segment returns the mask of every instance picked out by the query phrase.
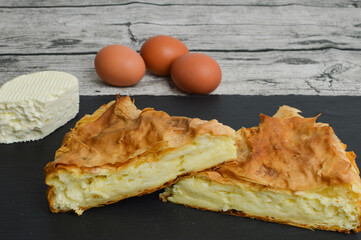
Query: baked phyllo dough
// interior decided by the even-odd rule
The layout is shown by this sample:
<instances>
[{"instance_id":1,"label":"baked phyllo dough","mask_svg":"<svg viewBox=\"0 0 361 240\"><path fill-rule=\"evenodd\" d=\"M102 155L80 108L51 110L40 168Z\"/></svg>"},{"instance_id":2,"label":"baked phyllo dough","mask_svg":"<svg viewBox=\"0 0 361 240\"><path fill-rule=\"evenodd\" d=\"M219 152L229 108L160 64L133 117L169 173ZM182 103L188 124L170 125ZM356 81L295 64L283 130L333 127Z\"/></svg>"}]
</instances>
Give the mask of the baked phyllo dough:
<instances>
[{"instance_id":1,"label":"baked phyllo dough","mask_svg":"<svg viewBox=\"0 0 361 240\"><path fill-rule=\"evenodd\" d=\"M311 118L304 118L298 114L299 110L283 105L273 117L262 115L260 126L248 129L243 128L237 132L237 160L226 163L211 170L205 171L190 177L184 177L172 186L167 188L161 195L162 200L197 208L223 212L239 216L245 216L262 220L287 224L305 228L337 231L349 233L352 229L355 233L360 231L361 191L361 185L358 168L355 162L356 155L352 152L345 152L346 145L342 144L328 124L316 123L317 117Z\"/></svg>"},{"instance_id":2,"label":"baked phyllo dough","mask_svg":"<svg viewBox=\"0 0 361 240\"><path fill-rule=\"evenodd\" d=\"M49 187L47 195L51 212L75 211L79 216L87 209L113 203L125 198L153 192L172 183L177 177L213 167L219 164L236 158L235 131L229 127L223 125L215 120L207 121L182 117L171 117L167 113L147 108L141 111L133 103L129 97L118 97L117 100L101 107L91 115L87 115L80 120L71 131L65 135L62 145L56 152L54 161L47 164L45 168L46 183Z\"/></svg>"}]
</instances>

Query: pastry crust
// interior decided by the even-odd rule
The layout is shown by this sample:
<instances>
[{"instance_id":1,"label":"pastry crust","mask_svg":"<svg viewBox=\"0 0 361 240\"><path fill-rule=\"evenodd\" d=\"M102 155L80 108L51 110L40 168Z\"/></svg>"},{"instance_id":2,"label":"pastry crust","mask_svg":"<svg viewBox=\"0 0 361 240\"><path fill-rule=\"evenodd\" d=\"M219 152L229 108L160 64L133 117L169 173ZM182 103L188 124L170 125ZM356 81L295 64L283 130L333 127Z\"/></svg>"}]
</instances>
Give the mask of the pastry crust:
<instances>
[{"instance_id":1,"label":"pastry crust","mask_svg":"<svg viewBox=\"0 0 361 240\"><path fill-rule=\"evenodd\" d=\"M52 212L60 212L74 210L79 214L84 210L96 206L112 203L131 196L138 196L158 190L173 183L175 179L170 180L152 188L146 188L131 195L122 195L105 202L84 207L80 206L79 210L54 207L56 191L52 181L59 178L64 172L70 173L78 177L84 175L91 176L104 173L117 173L129 167L135 168L145 163L157 162L163 156L177 149L192 143L197 137L205 135L210 136L223 136L231 139L235 139L235 131L231 128L223 125L215 120L207 121L182 117L171 117L167 113L149 108L138 110L129 97L118 97L116 100L102 106L91 115L84 116L64 138L62 145L56 152L54 161L49 163L45 166L46 182L49 186L47 193L50 208ZM236 157L235 149L231 154ZM192 174L192 172L187 172L182 175ZM234 140L232 141L234 150Z\"/></svg>"},{"instance_id":2,"label":"pastry crust","mask_svg":"<svg viewBox=\"0 0 361 240\"><path fill-rule=\"evenodd\" d=\"M146 153L152 152L156 153L168 149L174 149L189 143L200 135L209 134L215 136L234 136L234 129L223 125L216 120L207 121L196 118L193 119L185 117L171 117L167 113L149 108L142 110L137 109L129 97L118 97L116 102L113 101L103 106L91 115L87 115L80 120L71 131L65 135L62 145L56 152L54 161L47 164L45 168L46 175L50 174L59 168L74 169L79 169L83 172L92 172L94 168L100 167L114 170L126 166L129 160Z\"/></svg>"},{"instance_id":3,"label":"pastry crust","mask_svg":"<svg viewBox=\"0 0 361 240\"><path fill-rule=\"evenodd\" d=\"M208 172L204 173L212 180L224 184L236 184L241 180L247 180L265 186L281 190L301 191L317 189L338 184L350 184L361 190L361 184L359 174L359 170L355 162L356 154L353 152L346 152L346 145L341 143L330 126L324 123L316 123L317 117L311 118L304 118L298 114L299 110L286 106L282 106L279 111L272 117L261 114L261 121L260 126L248 129L243 128L237 132L237 143L238 160L227 162L213 172Z\"/></svg>"}]
</instances>

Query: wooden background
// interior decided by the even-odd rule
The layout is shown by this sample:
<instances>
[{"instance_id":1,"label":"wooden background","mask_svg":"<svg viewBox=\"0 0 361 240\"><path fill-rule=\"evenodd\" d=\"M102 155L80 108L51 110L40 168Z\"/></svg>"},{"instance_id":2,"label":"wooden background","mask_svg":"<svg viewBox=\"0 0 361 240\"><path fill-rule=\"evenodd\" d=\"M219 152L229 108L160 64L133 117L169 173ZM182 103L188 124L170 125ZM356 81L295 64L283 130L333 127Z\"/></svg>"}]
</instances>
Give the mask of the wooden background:
<instances>
[{"instance_id":1,"label":"wooden background","mask_svg":"<svg viewBox=\"0 0 361 240\"><path fill-rule=\"evenodd\" d=\"M213 94L268 95L282 94L323 95L361 95L361 1L343 0L338 1L302 0L297 1L287 0L262 1L252 0L238 1L234 0L216 1L197 0L173 1L169 0L157 1L120 1L110 0L98 1L88 0L84 1L66 0L51 1L43 0L20 0L16 1L0 0L0 85L19 75L38 71L53 70L65 71L73 74L79 78L81 95L125 94L134 95L144 94L155 95L183 95L172 83L170 78L154 76L148 73L136 86L124 88L112 87L103 83L96 75L93 65L95 55L99 49L109 44L124 44L138 51L146 39L152 36L162 34L171 35L178 38L185 43L192 52L200 52L210 55L218 61L223 71L223 79L221 85Z\"/></svg>"}]
</instances>

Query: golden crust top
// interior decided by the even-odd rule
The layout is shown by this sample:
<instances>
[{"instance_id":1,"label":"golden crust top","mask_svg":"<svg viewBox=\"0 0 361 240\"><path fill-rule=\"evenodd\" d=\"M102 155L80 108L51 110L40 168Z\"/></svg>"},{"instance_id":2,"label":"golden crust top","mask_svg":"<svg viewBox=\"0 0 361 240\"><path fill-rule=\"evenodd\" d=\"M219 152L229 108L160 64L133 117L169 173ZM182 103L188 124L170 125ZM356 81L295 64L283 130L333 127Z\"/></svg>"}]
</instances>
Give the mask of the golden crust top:
<instances>
[{"instance_id":1,"label":"golden crust top","mask_svg":"<svg viewBox=\"0 0 361 240\"><path fill-rule=\"evenodd\" d=\"M223 125L215 120L207 121L182 117L171 117L167 113L149 108L142 110L137 109L129 97L117 97L117 102L113 101L106 105L104 105L91 115L87 115L81 119L71 131L65 135L62 146L57 150L54 161L47 164L44 170L48 173L53 171L59 166L70 168L86 168L88 169L102 166L117 167L128 162L132 158L146 153L156 155L162 150L176 148L192 142L194 138L199 135L208 134L219 136L234 136L235 131L229 127Z\"/></svg>"},{"instance_id":2,"label":"golden crust top","mask_svg":"<svg viewBox=\"0 0 361 240\"><path fill-rule=\"evenodd\" d=\"M283 105L273 117L271 117L261 114L261 122L259 126L247 129L243 128L237 132L237 138L238 157L237 161L228 162L213 171L209 171L202 173L212 180L226 184L236 184L247 180L264 186L282 190L300 191L316 189L335 184L355 184L360 188L360 182L359 171L355 162L356 155L352 152L345 152L346 145L342 144L335 134L333 130L328 124L320 123L316 123L317 117L309 118L304 118L298 114L299 110Z\"/></svg>"}]
</instances>

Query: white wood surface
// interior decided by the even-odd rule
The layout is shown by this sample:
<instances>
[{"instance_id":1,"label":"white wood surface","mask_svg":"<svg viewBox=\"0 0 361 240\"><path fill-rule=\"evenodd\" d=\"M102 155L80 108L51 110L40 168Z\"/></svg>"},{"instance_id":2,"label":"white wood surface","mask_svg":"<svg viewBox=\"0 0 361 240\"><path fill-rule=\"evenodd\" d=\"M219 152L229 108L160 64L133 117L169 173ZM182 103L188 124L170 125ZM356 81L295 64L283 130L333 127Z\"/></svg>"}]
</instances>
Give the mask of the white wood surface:
<instances>
[{"instance_id":1,"label":"white wood surface","mask_svg":"<svg viewBox=\"0 0 361 240\"><path fill-rule=\"evenodd\" d=\"M149 1L137 2L112 0L97 2L93 0L81 1L70 0L54 1L10 1L0 0L0 85L21 74L46 70L57 70L69 72L78 77L81 86L80 91L82 95L120 94L178 95L183 93L176 89L169 78L147 74L136 86L124 88L113 87L105 84L97 77L93 65L95 55L103 46L116 43L126 45L138 51L147 38L160 34L172 35L183 41L192 52L202 52L215 58L222 68L223 76L221 86L211 94L273 95L278 94L336 95L361 95L361 1L288 1L284 0L272 1L204 1L189 0L183 1Z\"/></svg>"}]
</instances>

